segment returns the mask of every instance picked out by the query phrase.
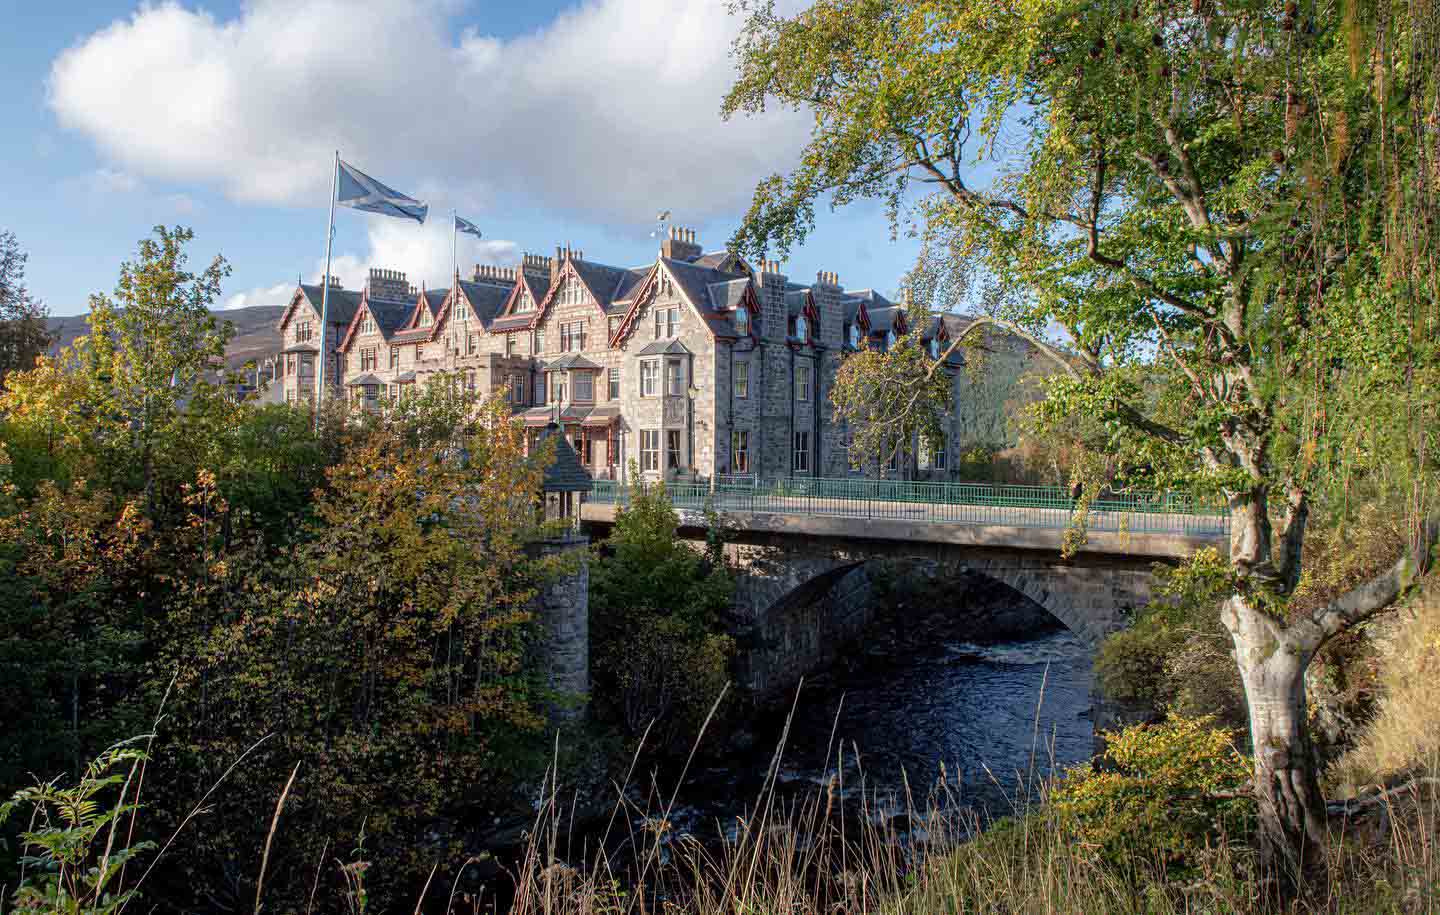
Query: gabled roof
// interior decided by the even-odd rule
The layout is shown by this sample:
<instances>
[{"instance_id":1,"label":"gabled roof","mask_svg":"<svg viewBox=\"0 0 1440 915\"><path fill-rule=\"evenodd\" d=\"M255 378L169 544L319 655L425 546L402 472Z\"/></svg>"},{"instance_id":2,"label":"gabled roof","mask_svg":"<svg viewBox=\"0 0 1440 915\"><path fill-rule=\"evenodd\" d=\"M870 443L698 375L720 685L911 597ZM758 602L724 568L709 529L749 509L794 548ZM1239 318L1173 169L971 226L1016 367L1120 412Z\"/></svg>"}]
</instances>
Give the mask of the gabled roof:
<instances>
[{"instance_id":1,"label":"gabled roof","mask_svg":"<svg viewBox=\"0 0 1440 915\"><path fill-rule=\"evenodd\" d=\"M488 327L502 310L513 288L489 284L475 283L462 280L459 284L459 288L469 302L473 311L482 324Z\"/></svg>"},{"instance_id":2,"label":"gabled roof","mask_svg":"<svg viewBox=\"0 0 1440 915\"><path fill-rule=\"evenodd\" d=\"M636 354L642 357L660 355L691 355L691 351L676 339L657 340L648 344Z\"/></svg>"},{"instance_id":3,"label":"gabled roof","mask_svg":"<svg viewBox=\"0 0 1440 915\"><path fill-rule=\"evenodd\" d=\"M516 284L509 292L488 329L492 332L503 332L533 327L543 312L545 303L551 290L550 276L527 272L522 269L519 273ZM519 312L515 310L521 298L522 291L528 291L536 306L532 311Z\"/></svg>"},{"instance_id":4,"label":"gabled roof","mask_svg":"<svg viewBox=\"0 0 1440 915\"><path fill-rule=\"evenodd\" d=\"M575 370L599 370L600 366L588 360L577 354L569 354L550 362L544 367L544 371Z\"/></svg>"},{"instance_id":5,"label":"gabled roof","mask_svg":"<svg viewBox=\"0 0 1440 915\"><path fill-rule=\"evenodd\" d=\"M746 280L738 293L732 285L737 279L735 275L697 264L663 257L658 261L672 276L683 297L692 304L713 334L730 337L735 336L733 312L742 302L751 309L753 318L759 315L759 304L754 295L753 284Z\"/></svg>"},{"instance_id":6,"label":"gabled roof","mask_svg":"<svg viewBox=\"0 0 1440 915\"><path fill-rule=\"evenodd\" d=\"M328 305L328 319L331 324L349 324L362 297L359 291L342 289L331 286ZM324 288L319 284L299 284L293 294L287 307L281 316L278 326L282 333L302 300L310 303L317 315L321 313Z\"/></svg>"},{"instance_id":7,"label":"gabled roof","mask_svg":"<svg viewBox=\"0 0 1440 915\"><path fill-rule=\"evenodd\" d=\"M574 271L599 307L607 312L622 284L631 272L626 269L573 258L566 262Z\"/></svg>"},{"instance_id":8,"label":"gabled roof","mask_svg":"<svg viewBox=\"0 0 1440 915\"><path fill-rule=\"evenodd\" d=\"M606 309L608 314L622 314L627 310L627 306L640 292L645 280L650 276L654 269L654 264L624 270L618 278L616 289L612 297L610 307Z\"/></svg>"},{"instance_id":9,"label":"gabled roof","mask_svg":"<svg viewBox=\"0 0 1440 915\"><path fill-rule=\"evenodd\" d=\"M905 309L901 306L890 304L879 308L871 308L867 310L870 321L872 335L881 335L893 329L898 337L906 331Z\"/></svg>"},{"instance_id":10,"label":"gabled roof","mask_svg":"<svg viewBox=\"0 0 1440 915\"><path fill-rule=\"evenodd\" d=\"M414 311L413 305L410 301L372 299L367 289L361 296L360 306L355 311L347 330L338 347L339 352L346 352L360 325L363 315L368 311L374 318L378 329L382 337L389 342L399 329L405 326Z\"/></svg>"},{"instance_id":11,"label":"gabled roof","mask_svg":"<svg viewBox=\"0 0 1440 915\"><path fill-rule=\"evenodd\" d=\"M728 250L722 250L701 255L690 263L737 276L750 277L754 274L744 260Z\"/></svg>"}]
</instances>

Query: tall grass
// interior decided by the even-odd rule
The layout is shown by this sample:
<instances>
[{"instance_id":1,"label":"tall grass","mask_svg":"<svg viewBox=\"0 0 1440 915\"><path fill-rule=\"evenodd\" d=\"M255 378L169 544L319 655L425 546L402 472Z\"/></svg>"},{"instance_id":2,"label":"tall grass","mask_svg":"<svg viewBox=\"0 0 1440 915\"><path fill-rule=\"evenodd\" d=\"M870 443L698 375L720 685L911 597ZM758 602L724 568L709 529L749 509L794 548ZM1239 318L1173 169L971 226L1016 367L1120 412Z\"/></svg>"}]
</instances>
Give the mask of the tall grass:
<instances>
[{"instance_id":1,"label":"tall grass","mask_svg":"<svg viewBox=\"0 0 1440 915\"><path fill-rule=\"evenodd\" d=\"M474 859L436 862L428 881L404 911L471 913L510 911L519 915L640 915L687 912L699 915L787 915L978 913L1207 913L1251 911L1260 895L1252 850L1221 836L1182 877L1167 871L1160 856L1108 863L1086 840L1084 830L1049 801L1055 777L1019 773L1008 796L1008 817L992 822L964 806L960 786L942 769L936 784L915 792L907 782L895 798L846 782L846 749L832 740L833 777L802 796L786 798L777 788L787 734L782 735L757 798L733 824L716 824L715 841L676 831L671 822L679 791L651 781L645 802L632 802L638 751L617 791L608 826L598 840L579 831L552 767L526 843L508 874L476 893L463 879ZM1335 820L1327 880L1294 910L1335 913L1440 912L1440 855L1436 855L1440 802L1423 778L1406 789L1353 799ZM267 849L253 849L257 877L253 911L370 912L366 881L385 868L384 860L281 862L268 859ZM263 874L282 865L316 873L308 900L266 900ZM118 888L131 895L114 908L148 909L159 900L144 899L145 878L163 863L167 842L133 885ZM140 798L122 787L112 809L116 815L135 810ZM288 782L270 811L255 811L280 830ZM319 891L322 870L339 877L331 892ZM98 803L89 816L104 821L107 809ZM96 900L81 900L75 911L91 911ZM104 785L91 785L85 797L99 797ZM93 857L99 857L102 831L97 828ZM103 854L115 854L106 838Z\"/></svg>"}]
</instances>

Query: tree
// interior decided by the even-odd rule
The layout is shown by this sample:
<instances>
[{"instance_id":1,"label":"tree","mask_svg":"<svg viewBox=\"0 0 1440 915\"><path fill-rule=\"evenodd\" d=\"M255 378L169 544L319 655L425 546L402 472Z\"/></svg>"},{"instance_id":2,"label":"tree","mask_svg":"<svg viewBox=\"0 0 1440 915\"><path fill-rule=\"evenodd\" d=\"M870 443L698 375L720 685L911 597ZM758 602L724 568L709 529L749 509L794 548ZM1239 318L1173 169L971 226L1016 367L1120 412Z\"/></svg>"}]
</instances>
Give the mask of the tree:
<instances>
[{"instance_id":1,"label":"tree","mask_svg":"<svg viewBox=\"0 0 1440 915\"><path fill-rule=\"evenodd\" d=\"M726 683L734 642L724 631L721 616L730 605L734 583L722 562L718 542L704 556L677 537L678 518L661 484L635 484L628 505L617 513L615 524L590 572L590 626L597 711L614 719L633 740L648 732L651 745L671 752L692 744L707 713Z\"/></svg>"},{"instance_id":2,"label":"tree","mask_svg":"<svg viewBox=\"0 0 1440 915\"><path fill-rule=\"evenodd\" d=\"M0 388L4 383L7 375L13 371L30 369L51 344L51 337L47 324L47 311L41 302L30 295L24 281L24 270L28 256L21 251L15 235L8 231L0 231Z\"/></svg>"},{"instance_id":3,"label":"tree","mask_svg":"<svg viewBox=\"0 0 1440 915\"><path fill-rule=\"evenodd\" d=\"M371 891L382 909L409 889L405 881L425 876L442 842L459 841L452 831L435 826L441 817L505 810L512 793L546 766L541 700L541 686L527 660L532 631L531 599L562 566L562 559L533 555L543 464L524 454L524 431L501 396L478 403L472 394L466 419L441 435L439 418L418 407L392 422L384 416L357 428L315 499L313 513L289 550L274 553L237 549L212 554L202 568L176 587L167 608L168 639L156 668L177 672L157 760L167 782L197 796L258 738L275 735L247 761L247 780L227 785L218 819L177 851L195 863L189 892L212 899L253 894L250 874L227 874L234 848L259 848L267 825L252 812L268 804L296 762L302 760L273 860L294 863L273 869L266 890L299 908L313 879L312 861L362 832L385 861L386 883ZM186 501L192 528L212 528L227 511L213 478L202 476ZM164 813L177 822L185 811L177 805Z\"/></svg>"},{"instance_id":4,"label":"tree","mask_svg":"<svg viewBox=\"0 0 1440 915\"><path fill-rule=\"evenodd\" d=\"M1350 0L1339 10L1275 0L1194 0L1193 4L1094 2L944 3L931 0L822 0L794 18L742 0L748 19L737 45L739 74L723 108L727 114L758 111L773 99L814 112L814 134L795 171L762 182L733 246L752 255L776 246L782 254L812 229L815 202L880 198L948 252L955 276L985 276L1015 291L951 345L997 325L1025 336L1064 371L1049 387L1044 409L1052 418L1080 412L1103 422L1110 451L1126 456L1133 479L1223 492L1229 510L1231 591L1221 616L1234 644L1249 707L1263 859L1288 892L1321 860L1326 818L1306 728L1304 669L1323 642L1387 603L1414 577L1415 561L1403 559L1369 585L1295 618L1286 603L1300 579L1307 518L1345 439L1326 413L1345 387L1395 392L1395 364L1426 375L1440 314L1434 274L1437 83L1433 27L1403 0ZM1424 559L1423 501L1416 515L1415 559ZM1044 337L1052 321L1069 333L1068 350ZM1420 432L1416 463L1429 460Z\"/></svg>"}]
</instances>

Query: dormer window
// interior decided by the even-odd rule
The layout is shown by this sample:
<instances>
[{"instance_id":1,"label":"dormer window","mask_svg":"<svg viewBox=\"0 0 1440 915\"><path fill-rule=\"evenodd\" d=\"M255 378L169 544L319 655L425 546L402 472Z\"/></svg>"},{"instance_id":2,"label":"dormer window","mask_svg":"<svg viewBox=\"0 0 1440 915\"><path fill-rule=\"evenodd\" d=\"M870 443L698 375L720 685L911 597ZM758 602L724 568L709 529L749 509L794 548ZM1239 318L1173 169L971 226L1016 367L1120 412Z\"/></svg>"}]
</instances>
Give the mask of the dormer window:
<instances>
[{"instance_id":1,"label":"dormer window","mask_svg":"<svg viewBox=\"0 0 1440 915\"><path fill-rule=\"evenodd\" d=\"M526 312L534 310L534 302L527 290L522 290L516 307L516 312Z\"/></svg>"},{"instance_id":2,"label":"dormer window","mask_svg":"<svg viewBox=\"0 0 1440 915\"><path fill-rule=\"evenodd\" d=\"M419 322L421 326L429 326L432 324L433 320L432 316L428 308L423 308Z\"/></svg>"},{"instance_id":3,"label":"dormer window","mask_svg":"<svg viewBox=\"0 0 1440 915\"><path fill-rule=\"evenodd\" d=\"M372 315L368 311L361 322L360 333L365 334L374 333L376 330L376 325Z\"/></svg>"},{"instance_id":4,"label":"dormer window","mask_svg":"<svg viewBox=\"0 0 1440 915\"><path fill-rule=\"evenodd\" d=\"M803 315L796 318L795 325L794 336L797 340L804 341L808 341L808 321Z\"/></svg>"},{"instance_id":5,"label":"dormer window","mask_svg":"<svg viewBox=\"0 0 1440 915\"><path fill-rule=\"evenodd\" d=\"M931 358L937 360L939 359L940 352L940 348L938 339L934 339L932 338L929 344L929 350Z\"/></svg>"},{"instance_id":6,"label":"dormer window","mask_svg":"<svg viewBox=\"0 0 1440 915\"><path fill-rule=\"evenodd\" d=\"M896 341L896 337L893 330L886 331L885 342L885 347L887 350L894 347Z\"/></svg>"},{"instance_id":7,"label":"dormer window","mask_svg":"<svg viewBox=\"0 0 1440 915\"><path fill-rule=\"evenodd\" d=\"M469 310L466 308L463 300L457 298L452 307L452 321L457 322L464 322L468 321Z\"/></svg>"},{"instance_id":8,"label":"dormer window","mask_svg":"<svg viewBox=\"0 0 1440 915\"><path fill-rule=\"evenodd\" d=\"M741 306L735 311L735 328L738 335L747 335L749 332L749 319L748 308Z\"/></svg>"}]
</instances>

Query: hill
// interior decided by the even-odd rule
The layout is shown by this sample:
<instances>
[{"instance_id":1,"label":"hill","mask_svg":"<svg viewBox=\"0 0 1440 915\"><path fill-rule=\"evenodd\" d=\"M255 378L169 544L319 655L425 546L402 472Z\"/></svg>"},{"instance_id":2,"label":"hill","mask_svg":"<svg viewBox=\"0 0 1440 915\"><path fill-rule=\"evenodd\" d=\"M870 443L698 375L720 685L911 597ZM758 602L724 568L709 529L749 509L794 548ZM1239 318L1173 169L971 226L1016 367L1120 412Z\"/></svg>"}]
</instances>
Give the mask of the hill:
<instances>
[{"instance_id":1,"label":"hill","mask_svg":"<svg viewBox=\"0 0 1440 915\"><path fill-rule=\"evenodd\" d=\"M252 359L259 361L277 352L282 344L277 326L285 306L252 306L213 312L218 321L229 321L235 326L235 334L227 350L226 364L235 369ZM70 344L78 337L88 332L88 314L49 318L49 327L56 340L51 352Z\"/></svg>"}]
</instances>

